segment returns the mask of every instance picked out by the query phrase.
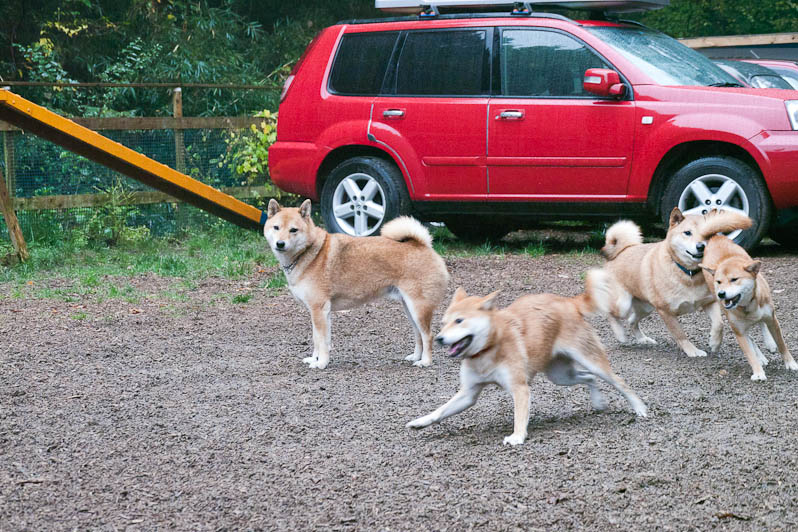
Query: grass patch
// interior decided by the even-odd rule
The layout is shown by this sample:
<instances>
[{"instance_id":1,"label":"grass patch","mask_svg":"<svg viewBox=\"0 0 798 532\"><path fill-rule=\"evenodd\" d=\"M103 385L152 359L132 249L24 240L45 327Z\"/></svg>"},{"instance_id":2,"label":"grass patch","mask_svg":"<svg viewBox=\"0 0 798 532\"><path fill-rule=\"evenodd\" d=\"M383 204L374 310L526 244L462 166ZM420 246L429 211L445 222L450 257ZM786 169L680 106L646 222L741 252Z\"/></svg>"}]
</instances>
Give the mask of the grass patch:
<instances>
[{"instance_id":1,"label":"grass patch","mask_svg":"<svg viewBox=\"0 0 798 532\"><path fill-rule=\"evenodd\" d=\"M123 246L107 247L89 243L75 232L65 234L63 239L52 242L40 241L29 245L31 261L8 268L0 268L0 282L11 282L17 284L57 277L76 279L78 283L70 291L80 295L101 292L107 276L129 276L146 273L153 273L160 276L181 278L188 282L214 277L237 279L246 277L258 267L277 265L261 233L235 227L224 221L207 228L201 229L182 239L171 237L153 237ZM108 287L108 298L120 297L119 288ZM62 294L45 294L58 297Z\"/></svg>"},{"instance_id":2,"label":"grass patch","mask_svg":"<svg viewBox=\"0 0 798 532\"><path fill-rule=\"evenodd\" d=\"M245 304L249 302L252 298L254 296L250 293L245 293L247 294L239 294L235 295L232 299L233 304Z\"/></svg>"}]
</instances>

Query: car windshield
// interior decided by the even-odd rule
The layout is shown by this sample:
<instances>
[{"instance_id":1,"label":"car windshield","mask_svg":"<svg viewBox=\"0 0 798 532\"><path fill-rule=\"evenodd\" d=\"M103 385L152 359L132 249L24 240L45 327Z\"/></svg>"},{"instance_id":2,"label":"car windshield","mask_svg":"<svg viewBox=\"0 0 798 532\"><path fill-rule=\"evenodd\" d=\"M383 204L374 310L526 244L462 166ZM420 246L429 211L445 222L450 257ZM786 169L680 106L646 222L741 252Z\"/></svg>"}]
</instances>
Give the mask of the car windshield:
<instances>
[{"instance_id":1,"label":"car windshield","mask_svg":"<svg viewBox=\"0 0 798 532\"><path fill-rule=\"evenodd\" d=\"M611 46L642 70L660 85L677 86L742 86L735 78L725 72L706 57L662 33L640 27L605 27L588 28L592 33Z\"/></svg>"}]
</instances>

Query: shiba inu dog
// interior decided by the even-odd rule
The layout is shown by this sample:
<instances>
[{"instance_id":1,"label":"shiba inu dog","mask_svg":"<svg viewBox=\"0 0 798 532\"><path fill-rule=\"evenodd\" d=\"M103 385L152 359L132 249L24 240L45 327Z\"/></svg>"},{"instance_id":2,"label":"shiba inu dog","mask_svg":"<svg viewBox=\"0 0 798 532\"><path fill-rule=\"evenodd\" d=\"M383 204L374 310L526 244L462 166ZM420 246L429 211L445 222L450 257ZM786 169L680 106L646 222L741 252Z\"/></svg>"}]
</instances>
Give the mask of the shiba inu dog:
<instances>
[{"instance_id":1,"label":"shiba inu dog","mask_svg":"<svg viewBox=\"0 0 798 532\"><path fill-rule=\"evenodd\" d=\"M264 233L285 274L290 290L310 311L313 331L313 354L302 360L313 368L323 369L328 365L331 346L331 312L352 308L383 296L400 300L414 329L416 342L414 353L405 358L418 366L429 366L431 362L431 323L433 312L444 298L449 276L444 261L432 248L432 237L421 223L411 217L400 217L385 224L379 237L354 237L343 234L331 234L316 226L311 218L311 201L306 199L299 208L282 208L273 198L268 204L268 219L264 227Z\"/></svg>"},{"instance_id":2,"label":"shiba inu dog","mask_svg":"<svg viewBox=\"0 0 798 532\"><path fill-rule=\"evenodd\" d=\"M798 370L798 365L791 355L786 345L776 316L769 285L760 272L761 262L753 259L743 248L722 236L714 236L708 242L701 265L706 283L723 307L732 330L753 371L751 380L767 380L762 366L767 366L768 360L750 336L750 330L756 325L760 325L766 348L772 352L779 351L788 370Z\"/></svg>"},{"instance_id":3,"label":"shiba inu dog","mask_svg":"<svg viewBox=\"0 0 798 532\"><path fill-rule=\"evenodd\" d=\"M715 234L751 227L752 221L747 216L733 211L712 211L706 215L685 215L676 207L670 214L668 231L665 240L655 243L643 244L639 226L629 221L618 222L607 230L602 253L608 261L604 269L610 276L614 294L610 307L609 322L618 342L627 343L622 320L628 322L635 344L652 345L657 343L640 330L639 322L654 310L658 312L680 349L690 357L704 357L706 352L696 347L687 337L678 322L677 316L702 310L707 312L711 320L710 350L716 352L722 341L722 313L714 294L707 288L699 264L703 258L707 240Z\"/></svg>"},{"instance_id":4,"label":"shiba inu dog","mask_svg":"<svg viewBox=\"0 0 798 532\"><path fill-rule=\"evenodd\" d=\"M646 416L646 406L611 369L604 349L594 330L583 318L601 306L608 307L610 294L605 272L594 270L588 273L586 284L588 289L584 294L571 298L548 294L523 296L501 311L494 306L496 292L484 297L469 296L459 287L443 317L444 326L435 340L446 348L448 357L462 360L460 371L460 389L452 399L432 413L409 422L406 427L419 429L437 423L472 406L476 401L483 387L489 384L497 384L512 395L514 404L514 432L504 439L504 444L519 445L526 439L530 404L529 382L537 372L543 372L555 384L565 386L584 384L588 385L592 406L599 410L606 408L605 399L596 385L596 377L608 382L628 400L637 415Z\"/></svg>"}]
</instances>

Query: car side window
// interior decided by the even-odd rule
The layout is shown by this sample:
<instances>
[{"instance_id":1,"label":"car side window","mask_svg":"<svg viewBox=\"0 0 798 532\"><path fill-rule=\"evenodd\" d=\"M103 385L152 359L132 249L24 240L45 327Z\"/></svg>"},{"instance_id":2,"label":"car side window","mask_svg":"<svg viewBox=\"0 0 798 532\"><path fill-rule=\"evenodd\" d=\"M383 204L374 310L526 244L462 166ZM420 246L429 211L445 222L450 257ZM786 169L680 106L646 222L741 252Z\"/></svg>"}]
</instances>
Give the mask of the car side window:
<instances>
[{"instance_id":1,"label":"car side window","mask_svg":"<svg viewBox=\"0 0 798 532\"><path fill-rule=\"evenodd\" d=\"M395 95L424 95L457 96L484 95L489 92L489 70L486 46L486 29L473 30L462 30L434 31L414 31L408 32L398 60L395 78Z\"/></svg>"},{"instance_id":2,"label":"car side window","mask_svg":"<svg viewBox=\"0 0 798 532\"><path fill-rule=\"evenodd\" d=\"M546 97L550 98L567 97L596 97L583 89L584 72L590 68L613 68L581 41L558 32L532 29L504 29L501 33L500 60L501 64L502 95L518 97Z\"/></svg>"},{"instance_id":3,"label":"car side window","mask_svg":"<svg viewBox=\"0 0 798 532\"><path fill-rule=\"evenodd\" d=\"M331 74L329 85L331 92L346 95L376 95L380 92L386 72L399 32L371 32L367 33L354 33L344 35L337 52Z\"/></svg>"}]
</instances>

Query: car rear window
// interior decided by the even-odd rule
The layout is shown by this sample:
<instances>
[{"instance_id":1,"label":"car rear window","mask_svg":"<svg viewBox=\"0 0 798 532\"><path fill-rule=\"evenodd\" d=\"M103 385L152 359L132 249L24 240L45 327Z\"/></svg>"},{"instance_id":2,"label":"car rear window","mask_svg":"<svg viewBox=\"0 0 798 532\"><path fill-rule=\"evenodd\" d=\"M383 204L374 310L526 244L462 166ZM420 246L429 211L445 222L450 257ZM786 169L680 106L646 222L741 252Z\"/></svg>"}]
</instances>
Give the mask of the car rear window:
<instances>
[{"instance_id":1,"label":"car rear window","mask_svg":"<svg viewBox=\"0 0 798 532\"><path fill-rule=\"evenodd\" d=\"M399 58L395 78L395 94L400 95L420 95L463 96L487 94L489 89L489 69L486 48L486 29L473 30L422 31L408 32Z\"/></svg>"},{"instance_id":2,"label":"car rear window","mask_svg":"<svg viewBox=\"0 0 798 532\"><path fill-rule=\"evenodd\" d=\"M335 60L330 78L330 90L335 93L347 95L376 95L380 92L389 60L392 54L399 32L372 32L370 33L358 33L343 35Z\"/></svg>"}]
</instances>

